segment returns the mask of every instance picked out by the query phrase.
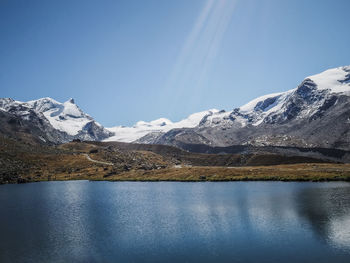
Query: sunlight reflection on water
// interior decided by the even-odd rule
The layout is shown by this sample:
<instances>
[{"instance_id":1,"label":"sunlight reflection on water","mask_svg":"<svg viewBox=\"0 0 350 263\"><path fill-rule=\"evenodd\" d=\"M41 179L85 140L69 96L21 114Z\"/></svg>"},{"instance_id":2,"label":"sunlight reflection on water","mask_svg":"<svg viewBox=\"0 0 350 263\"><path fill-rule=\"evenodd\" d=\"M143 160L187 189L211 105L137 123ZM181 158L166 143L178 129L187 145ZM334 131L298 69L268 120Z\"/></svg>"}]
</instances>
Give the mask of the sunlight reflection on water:
<instances>
[{"instance_id":1,"label":"sunlight reflection on water","mask_svg":"<svg viewBox=\"0 0 350 263\"><path fill-rule=\"evenodd\" d=\"M341 182L331 183L234 182L216 183L181 183L163 182L155 183L121 182L117 183L103 182L71 181L0 186L0 203L2 210L0 217L0 261L22 261L39 262L72 261L85 262L89 261L156 262L176 262L180 261L197 262L210 262L215 260L223 262L241 261L246 262L260 261L309 262L350 262L350 184Z\"/></svg>"}]
</instances>

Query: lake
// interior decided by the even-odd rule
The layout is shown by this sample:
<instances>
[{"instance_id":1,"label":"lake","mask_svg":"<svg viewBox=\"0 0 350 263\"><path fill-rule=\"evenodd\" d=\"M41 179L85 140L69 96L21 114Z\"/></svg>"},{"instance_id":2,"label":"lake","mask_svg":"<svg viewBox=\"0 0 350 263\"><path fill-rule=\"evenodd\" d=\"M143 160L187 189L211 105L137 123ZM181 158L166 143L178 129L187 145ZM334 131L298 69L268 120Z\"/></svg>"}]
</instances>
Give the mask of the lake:
<instances>
[{"instance_id":1,"label":"lake","mask_svg":"<svg viewBox=\"0 0 350 263\"><path fill-rule=\"evenodd\" d=\"M67 181L65 182L47 182L0 186L0 262L350 262L350 184L345 182L311 183L287 182L198 182L194 183L174 182L107 182Z\"/></svg>"}]
</instances>

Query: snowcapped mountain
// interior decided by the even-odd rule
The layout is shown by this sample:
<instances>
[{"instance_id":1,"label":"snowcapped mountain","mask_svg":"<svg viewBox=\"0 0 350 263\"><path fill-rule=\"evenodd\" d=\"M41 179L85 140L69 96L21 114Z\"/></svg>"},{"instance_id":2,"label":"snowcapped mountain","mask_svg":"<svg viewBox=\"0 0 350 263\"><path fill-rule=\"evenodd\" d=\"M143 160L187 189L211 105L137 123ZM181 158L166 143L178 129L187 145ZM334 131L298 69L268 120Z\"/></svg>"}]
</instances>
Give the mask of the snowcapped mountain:
<instances>
[{"instance_id":1,"label":"snowcapped mountain","mask_svg":"<svg viewBox=\"0 0 350 263\"><path fill-rule=\"evenodd\" d=\"M63 103L58 102L50 98L46 98L25 102L16 101L8 98L0 99L0 111L5 112L2 117L9 122L16 122L17 128L22 124L18 119L25 121L24 132L29 127L35 127L35 133L40 140L58 143L66 142L74 139L166 144L191 149L188 145L201 144L212 146L251 145L256 146L287 146L336 148L350 150L350 66L346 66L327 70L319 74L308 77L302 81L300 85L291 90L259 97L242 106L231 111L219 111L215 109L200 112L191 115L187 118L178 122L173 122L167 119L162 118L149 122L140 121L131 127L118 126L110 128L105 128L98 123L90 116L82 111L71 99ZM10 119L15 116L15 120Z\"/></svg>"},{"instance_id":2,"label":"snowcapped mountain","mask_svg":"<svg viewBox=\"0 0 350 263\"><path fill-rule=\"evenodd\" d=\"M92 117L85 113L75 104L73 98L63 103L57 102L56 100L49 98L43 98L36 100L26 102L16 101L9 98L0 99L0 110L7 112L27 121L31 121L38 118L43 125L42 129L48 132L56 131L56 135L52 140L52 142L65 142L73 139L90 140L101 140L112 135L112 133L108 131L95 121ZM60 136L56 136L59 131Z\"/></svg>"},{"instance_id":3,"label":"snowcapped mountain","mask_svg":"<svg viewBox=\"0 0 350 263\"><path fill-rule=\"evenodd\" d=\"M341 95L350 95L350 66L327 70L320 74L308 77L296 88L285 92L266 95L255 99L240 107L229 112L219 112L208 117L200 122L201 126L215 126L236 125L242 127L249 125L257 126L263 123L282 123L294 118L301 119L313 116L317 113L323 110L325 106L336 103L334 96Z\"/></svg>"},{"instance_id":4,"label":"snowcapped mountain","mask_svg":"<svg viewBox=\"0 0 350 263\"><path fill-rule=\"evenodd\" d=\"M133 142L147 135L153 139L156 135L157 137L166 132L173 129L180 128L193 128L199 125L200 121L206 116L209 116L218 112L218 110L214 109L195 113L182 120L178 122L173 122L168 119L164 118L160 118L151 122L139 121L133 127L118 126L110 128L105 128L115 135L110 137L104 140L107 141Z\"/></svg>"},{"instance_id":5,"label":"snowcapped mountain","mask_svg":"<svg viewBox=\"0 0 350 263\"><path fill-rule=\"evenodd\" d=\"M321 147L329 147L350 149L350 66L331 69L313 76L307 77L297 88L284 92L262 96L240 107L228 112L220 111L203 117L198 126L191 129L183 129L171 130L161 136L155 137L153 141L145 140L149 143L169 144L179 146L186 144L205 144L213 146L243 145L242 144L261 146L269 145L282 146Z\"/></svg>"}]
</instances>

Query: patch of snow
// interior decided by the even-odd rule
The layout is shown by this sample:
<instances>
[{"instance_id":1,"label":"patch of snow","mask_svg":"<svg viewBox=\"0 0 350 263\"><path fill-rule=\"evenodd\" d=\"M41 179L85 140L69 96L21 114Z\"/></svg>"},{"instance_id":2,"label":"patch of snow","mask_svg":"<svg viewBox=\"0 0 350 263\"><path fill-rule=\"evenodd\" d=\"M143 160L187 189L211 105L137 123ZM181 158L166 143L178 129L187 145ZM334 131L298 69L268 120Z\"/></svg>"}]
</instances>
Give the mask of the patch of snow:
<instances>
[{"instance_id":1,"label":"patch of snow","mask_svg":"<svg viewBox=\"0 0 350 263\"><path fill-rule=\"evenodd\" d=\"M327 70L319 74L318 74L308 77L310 79L316 83L318 89L323 90L327 89L334 93L346 92L350 92L350 83L346 81L344 81L350 73L350 66L346 66L348 67L340 67L332 69Z\"/></svg>"},{"instance_id":2,"label":"patch of snow","mask_svg":"<svg viewBox=\"0 0 350 263\"><path fill-rule=\"evenodd\" d=\"M245 114L247 113L251 113L255 108L258 103L263 101L269 98L272 98L277 97L283 94L284 93L272 93L274 94L270 94L259 97L251 101L244 105L239 108L241 112L241 113Z\"/></svg>"},{"instance_id":3,"label":"patch of snow","mask_svg":"<svg viewBox=\"0 0 350 263\"><path fill-rule=\"evenodd\" d=\"M277 97L278 97L274 103L270 105L266 108L264 110L258 117L256 121L251 125L256 126L257 126L261 124L268 115L273 114L279 114L283 112L284 108L284 104L288 97L293 93L295 89L282 93L278 94ZM275 97L277 96L272 96Z\"/></svg>"},{"instance_id":4,"label":"patch of snow","mask_svg":"<svg viewBox=\"0 0 350 263\"><path fill-rule=\"evenodd\" d=\"M222 111L214 113L213 114L207 117L205 124L207 126L215 126L221 124L223 124L229 119L232 112L231 111L227 112L223 112Z\"/></svg>"}]
</instances>

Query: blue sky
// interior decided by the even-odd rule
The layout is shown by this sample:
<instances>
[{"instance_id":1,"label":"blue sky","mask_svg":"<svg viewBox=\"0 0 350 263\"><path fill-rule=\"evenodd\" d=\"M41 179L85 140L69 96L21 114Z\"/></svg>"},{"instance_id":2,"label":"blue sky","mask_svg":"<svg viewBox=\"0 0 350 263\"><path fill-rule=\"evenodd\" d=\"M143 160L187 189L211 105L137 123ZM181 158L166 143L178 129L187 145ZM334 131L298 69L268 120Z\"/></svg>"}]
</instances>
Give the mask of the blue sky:
<instances>
[{"instance_id":1,"label":"blue sky","mask_svg":"<svg viewBox=\"0 0 350 263\"><path fill-rule=\"evenodd\" d=\"M318 73L326 69L350 64L350 50L349 17L350 1L346 0L199 0L127 0L123 1L51 0L0 0L0 97L9 97L24 101L48 96L63 102L73 97L79 106L105 126L130 125L139 120L149 121L161 117L177 121L192 113L212 108L231 110L260 95L288 90L297 86L306 76Z\"/></svg>"}]
</instances>

